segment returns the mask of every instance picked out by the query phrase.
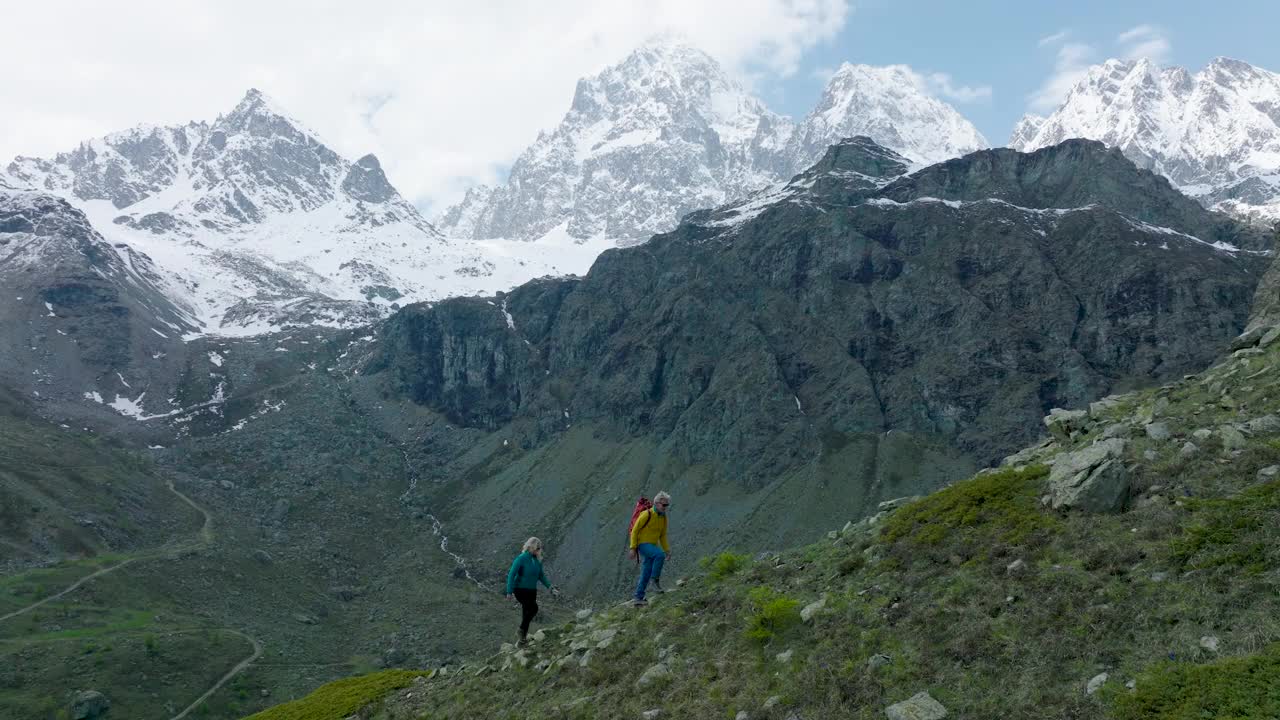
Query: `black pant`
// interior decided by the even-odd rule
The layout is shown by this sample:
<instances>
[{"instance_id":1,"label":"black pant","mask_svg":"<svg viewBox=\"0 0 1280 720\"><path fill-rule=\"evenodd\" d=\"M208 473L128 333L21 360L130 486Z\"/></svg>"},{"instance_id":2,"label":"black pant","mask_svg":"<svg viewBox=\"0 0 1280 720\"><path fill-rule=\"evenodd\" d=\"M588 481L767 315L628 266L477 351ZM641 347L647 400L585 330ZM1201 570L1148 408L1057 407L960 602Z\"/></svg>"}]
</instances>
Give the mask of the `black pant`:
<instances>
[{"instance_id":1,"label":"black pant","mask_svg":"<svg viewBox=\"0 0 1280 720\"><path fill-rule=\"evenodd\" d=\"M520 628L520 637L523 638L527 635L530 623L537 614L539 608L536 600L537 594L537 589L515 588L513 594L522 607L522 620Z\"/></svg>"}]
</instances>

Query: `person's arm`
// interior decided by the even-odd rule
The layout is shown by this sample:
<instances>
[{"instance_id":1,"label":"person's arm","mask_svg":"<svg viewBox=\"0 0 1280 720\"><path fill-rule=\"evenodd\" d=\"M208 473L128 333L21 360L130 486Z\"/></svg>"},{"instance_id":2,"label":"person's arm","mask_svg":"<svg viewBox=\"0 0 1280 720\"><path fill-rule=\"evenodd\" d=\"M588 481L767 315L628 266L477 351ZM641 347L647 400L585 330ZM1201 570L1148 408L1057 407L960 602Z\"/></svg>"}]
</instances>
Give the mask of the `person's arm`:
<instances>
[{"instance_id":1,"label":"person's arm","mask_svg":"<svg viewBox=\"0 0 1280 720\"><path fill-rule=\"evenodd\" d=\"M543 583L549 590L552 589L552 585L549 580L544 571L540 569L539 577L539 581Z\"/></svg>"},{"instance_id":2,"label":"person's arm","mask_svg":"<svg viewBox=\"0 0 1280 720\"><path fill-rule=\"evenodd\" d=\"M669 518L668 521L663 523L660 536L660 544L665 554L670 554L670 550L668 542L668 535L667 533L669 525Z\"/></svg>"},{"instance_id":3,"label":"person's arm","mask_svg":"<svg viewBox=\"0 0 1280 720\"><path fill-rule=\"evenodd\" d=\"M505 594L510 595L513 593L516 581L520 573L520 564L521 557L518 555L512 564L507 577L506 590Z\"/></svg>"}]
</instances>

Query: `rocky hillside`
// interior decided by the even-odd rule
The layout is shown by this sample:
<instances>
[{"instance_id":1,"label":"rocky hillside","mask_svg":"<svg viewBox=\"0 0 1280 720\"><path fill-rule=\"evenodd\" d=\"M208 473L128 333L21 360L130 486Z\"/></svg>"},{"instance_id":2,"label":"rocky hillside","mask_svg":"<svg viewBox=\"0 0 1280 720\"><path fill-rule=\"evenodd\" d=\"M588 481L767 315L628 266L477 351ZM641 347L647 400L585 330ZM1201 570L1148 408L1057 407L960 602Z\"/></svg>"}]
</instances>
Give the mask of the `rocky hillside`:
<instances>
[{"instance_id":1,"label":"rocky hillside","mask_svg":"<svg viewBox=\"0 0 1280 720\"><path fill-rule=\"evenodd\" d=\"M1265 258L1219 238L1257 247L1265 240L1182 197L1165 182L1097 143L1075 141L1027 155L1005 150L980 152L900 178L906 160L862 138L834 147L820 165L777 193L687 218L680 228L636 248L606 252L583 280L532 282L496 299L461 299L404 309L382 327L359 376L379 401L409 400L448 422L414 429L420 459L444 483L455 526L482 548L505 548L522 527L539 528L565 551L560 571L578 587L622 587L613 546L593 540L636 494L667 486L686 500L681 533L702 553L736 543L756 548L793 544L813 535L813 526L864 513L881 500L938 487L1029 442L1050 407L1080 407L1114 390L1160 381L1202 367L1242 328ZM473 430L479 439L458 455L446 450L451 426Z\"/></svg>"},{"instance_id":2,"label":"rocky hillside","mask_svg":"<svg viewBox=\"0 0 1280 720\"><path fill-rule=\"evenodd\" d=\"M547 615L528 649L502 648L462 664L349 679L299 701L254 716L256 720L367 718L662 718L666 717L936 719L947 717L1138 718L1269 717L1280 713L1275 688L1280 681L1280 558L1271 532L1280 517L1280 327L1259 325L1210 368L1151 390L1109 396L1077 412L1056 411L1045 418L1050 437L967 479L924 497L892 500L868 518L832 528L823 541L793 550L709 557L645 609L605 606Z\"/></svg>"},{"instance_id":3,"label":"rocky hillside","mask_svg":"<svg viewBox=\"0 0 1280 720\"><path fill-rule=\"evenodd\" d=\"M1181 67L1159 67L1148 59L1114 60L1092 67L1070 91L1062 105L1047 117L1027 116L1018 124L1008 145L1026 151L1056 144L1070 138L1090 138L1120 149L1141 167L1154 170L1206 205L1268 225L1280 220L1280 99L1280 74L1234 59L1219 57L1194 74Z\"/></svg>"}]
</instances>

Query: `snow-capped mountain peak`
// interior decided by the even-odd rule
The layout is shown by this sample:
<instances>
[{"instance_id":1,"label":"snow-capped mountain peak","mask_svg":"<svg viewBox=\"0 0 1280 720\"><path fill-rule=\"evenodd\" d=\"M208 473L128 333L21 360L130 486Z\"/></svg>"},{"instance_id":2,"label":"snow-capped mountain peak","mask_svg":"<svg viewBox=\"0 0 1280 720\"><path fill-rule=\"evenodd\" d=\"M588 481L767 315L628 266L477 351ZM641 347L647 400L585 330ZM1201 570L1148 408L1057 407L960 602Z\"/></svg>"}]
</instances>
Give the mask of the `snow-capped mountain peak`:
<instances>
[{"instance_id":1,"label":"snow-capped mountain peak","mask_svg":"<svg viewBox=\"0 0 1280 720\"><path fill-rule=\"evenodd\" d=\"M929 164L987 147L988 143L974 126L949 105L928 93L919 75L905 65L895 65L880 67L844 63L831 77L817 105L804 121L794 139L792 153L798 165L812 163L830 146L847 137L864 135L920 164Z\"/></svg>"},{"instance_id":2,"label":"snow-capped mountain peak","mask_svg":"<svg viewBox=\"0 0 1280 720\"><path fill-rule=\"evenodd\" d=\"M1232 58L1219 57L1194 74L1181 67L1160 67L1148 59L1110 60L1092 67L1070 91L1061 106L1046 118L1025 117L1015 130L1008 145L1027 152L1075 137L1095 139L1120 149L1136 163L1168 177L1176 185L1205 204L1259 220L1280 219L1280 75Z\"/></svg>"},{"instance_id":3,"label":"snow-capped mountain peak","mask_svg":"<svg viewBox=\"0 0 1280 720\"><path fill-rule=\"evenodd\" d=\"M113 247L125 248L154 264L156 280L175 305L192 310L193 323L215 334L251 334L293 325L348 325L366 323L385 315L398 303L502 290L535 276L586 270L585 250L538 253L509 250L505 245L447 241L397 192L373 154L351 162L324 143L321 138L260 91L250 90L232 110L211 121L172 127L141 126L85 142L50 159L19 158L10 164L0 186L5 191L37 190L63 198L81 211Z\"/></svg>"},{"instance_id":4,"label":"snow-capped mountain peak","mask_svg":"<svg viewBox=\"0 0 1280 720\"><path fill-rule=\"evenodd\" d=\"M562 224L574 238L607 237L631 242L674 227L683 213L719 205L788 179L815 163L831 145L854 135L866 135L920 164L940 160L987 146L977 130L948 105L929 95L916 74L904 66L877 68L846 64L835 74L816 110L799 127L789 118L773 113L706 53L668 35L642 45L618 63L578 82L571 106L558 127L542 133L513 165L507 182L498 188L476 187L438 220L450 236L534 239Z\"/></svg>"},{"instance_id":5,"label":"snow-capped mountain peak","mask_svg":"<svg viewBox=\"0 0 1280 720\"><path fill-rule=\"evenodd\" d=\"M774 180L783 149L792 129L789 121L773 113L729 76L711 56L676 39L664 36L638 48L620 62L578 82L570 108L557 128L543 133L514 163L507 183L503 187L474 189L460 205L448 210L440 221L450 235L534 239L565 223L571 237L641 238L672 227L683 213L720 204L747 189L755 189Z\"/></svg>"}]
</instances>

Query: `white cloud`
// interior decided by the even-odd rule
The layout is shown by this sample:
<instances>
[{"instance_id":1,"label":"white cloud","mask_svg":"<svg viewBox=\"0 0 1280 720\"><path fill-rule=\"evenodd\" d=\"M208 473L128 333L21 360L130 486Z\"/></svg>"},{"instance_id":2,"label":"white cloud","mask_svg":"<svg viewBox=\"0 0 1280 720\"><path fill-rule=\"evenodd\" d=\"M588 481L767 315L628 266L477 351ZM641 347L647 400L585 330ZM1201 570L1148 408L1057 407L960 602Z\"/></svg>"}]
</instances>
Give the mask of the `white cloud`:
<instances>
[{"instance_id":1,"label":"white cloud","mask_svg":"<svg viewBox=\"0 0 1280 720\"><path fill-rule=\"evenodd\" d=\"M1038 41L1037 46L1039 47L1043 47L1055 45L1063 41L1069 36L1069 29L1065 29L1058 32L1042 38Z\"/></svg>"},{"instance_id":2,"label":"white cloud","mask_svg":"<svg viewBox=\"0 0 1280 720\"><path fill-rule=\"evenodd\" d=\"M932 93L960 103L967 103L990 100L993 92L991 86L987 85L976 86L956 85L948 73L935 72L923 76L926 88Z\"/></svg>"},{"instance_id":3,"label":"white cloud","mask_svg":"<svg viewBox=\"0 0 1280 720\"><path fill-rule=\"evenodd\" d=\"M1096 53L1096 49L1087 44L1064 41L1068 34L1062 32L1041 40L1040 45L1044 46L1055 43L1060 43L1055 52L1054 69L1049 77L1029 98L1031 107L1035 112L1044 113L1056 109L1062 102L1072 87L1085 76ZM1044 42L1052 39L1051 43Z\"/></svg>"},{"instance_id":4,"label":"white cloud","mask_svg":"<svg viewBox=\"0 0 1280 720\"><path fill-rule=\"evenodd\" d=\"M1122 51L1122 56L1126 59L1135 59L1146 58L1158 64L1166 63L1171 55L1172 48L1169 40L1162 29L1151 25L1143 24L1130 29L1119 35L1116 40Z\"/></svg>"},{"instance_id":5,"label":"white cloud","mask_svg":"<svg viewBox=\"0 0 1280 720\"><path fill-rule=\"evenodd\" d=\"M50 154L72 148L78 141L142 123L168 124L213 118L233 107L249 86L265 91L349 158L376 151L394 184L407 196L438 211L474 183L490 181L544 128L555 125L568 107L577 78L615 62L654 33L676 31L744 77L785 77L796 72L804 52L840 32L849 14L848 0L658 0L600 3L589 0L452 2L369 0L363 3L235 0L194 0L176 5L160 0L139 0L130 4L49 0L6 7L6 27L23 29L5 35L6 54L26 69L6 74L0 97L0 157Z\"/></svg>"}]
</instances>

